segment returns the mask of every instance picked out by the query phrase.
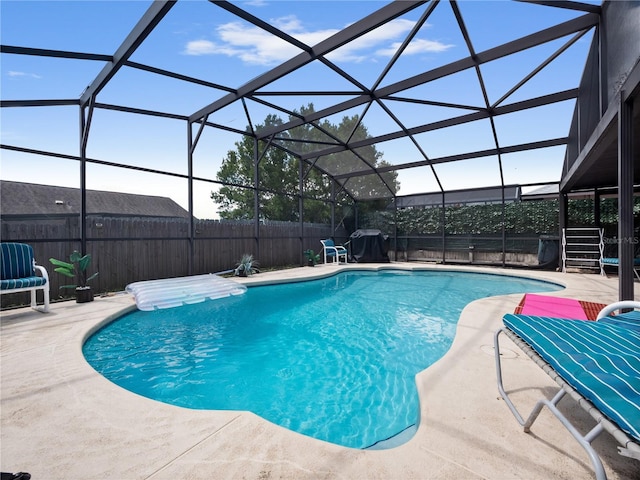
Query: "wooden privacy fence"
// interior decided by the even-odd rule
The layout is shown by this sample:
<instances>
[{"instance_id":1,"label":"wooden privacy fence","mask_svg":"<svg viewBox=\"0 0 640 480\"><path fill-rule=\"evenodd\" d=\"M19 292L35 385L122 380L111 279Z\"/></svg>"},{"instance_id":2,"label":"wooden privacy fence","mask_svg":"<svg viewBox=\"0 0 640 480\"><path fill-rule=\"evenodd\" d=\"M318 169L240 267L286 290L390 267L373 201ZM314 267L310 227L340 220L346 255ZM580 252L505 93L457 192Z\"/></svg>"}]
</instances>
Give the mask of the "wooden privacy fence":
<instances>
[{"instance_id":1,"label":"wooden privacy fence","mask_svg":"<svg viewBox=\"0 0 640 480\"><path fill-rule=\"evenodd\" d=\"M254 221L225 221L199 220L195 222L195 234L192 246L189 238L189 221L181 219L92 217L87 218L87 252L92 254L93 262L86 273L101 272L91 283L95 293L122 291L126 285L136 281L220 272L233 269L243 254L252 254L262 268L271 268L305 265L303 250L312 249L318 253L321 249L320 239L333 237L340 243L348 238L343 228L333 233L330 225L287 222L268 222L259 224L257 233ZM74 294L72 290L60 290L58 286L73 283L71 279L54 272L54 266L48 261L51 257L66 261L74 250L80 250L79 220L76 216L67 218L20 221L2 219L2 242L26 242L33 246L37 263L46 267L51 281L51 298L70 297ZM28 305L28 294L2 295L2 306ZM190 253L193 247L193 270L189 273Z\"/></svg>"}]
</instances>

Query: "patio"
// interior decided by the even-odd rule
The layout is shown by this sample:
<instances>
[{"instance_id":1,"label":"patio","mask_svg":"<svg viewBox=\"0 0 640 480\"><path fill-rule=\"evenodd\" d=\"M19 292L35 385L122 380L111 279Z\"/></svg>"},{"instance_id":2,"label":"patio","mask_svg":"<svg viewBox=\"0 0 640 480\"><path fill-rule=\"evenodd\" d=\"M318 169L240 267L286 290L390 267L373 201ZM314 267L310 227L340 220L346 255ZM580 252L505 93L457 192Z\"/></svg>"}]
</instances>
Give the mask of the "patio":
<instances>
[{"instance_id":1,"label":"patio","mask_svg":"<svg viewBox=\"0 0 640 480\"><path fill-rule=\"evenodd\" d=\"M348 449L302 436L267 422L250 412L189 410L162 404L123 390L96 373L84 360L80 347L87 334L134 303L128 294L119 293L84 304L66 302L53 304L50 314L42 314L26 308L2 312L1 333L2 382L1 387L2 471L29 471L33 479L106 478L114 479L309 478L464 478L593 479L588 457L566 430L544 409L531 434L524 434L497 393L492 341L503 314L514 310L523 295L518 294L484 299L468 304L461 317L455 342L445 357L416 377L421 399L421 423L415 436L405 444L390 450L372 451ZM472 271L502 272L561 283L567 287L555 295L606 303L618 300L618 280L594 275L476 268ZM551 398L555 383L514 346L503 363L509 389L517 403L531 407L541 392ZM617 455L615 441L605 433L593 443L604 461L608 479L632 479L640 477L640 463ZM255 284L334 273L339 268L377 268L375 264L353 266L302 268L263 273L243 280ZM582 426L591 424L590 419L580 408L560 402L566 414ZM460 267L394 263L393 267L408 268L461 269Z\"/></svg>"}]
</instances>

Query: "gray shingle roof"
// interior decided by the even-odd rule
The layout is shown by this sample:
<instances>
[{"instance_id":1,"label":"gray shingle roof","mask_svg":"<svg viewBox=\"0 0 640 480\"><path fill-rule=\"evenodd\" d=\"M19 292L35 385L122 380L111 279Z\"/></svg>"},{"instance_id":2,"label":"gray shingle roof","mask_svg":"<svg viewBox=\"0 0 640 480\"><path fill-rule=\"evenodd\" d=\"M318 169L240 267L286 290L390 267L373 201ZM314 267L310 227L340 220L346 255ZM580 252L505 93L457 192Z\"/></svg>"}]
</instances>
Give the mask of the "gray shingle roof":
<instances>
[{"instance_id":1,"label":"gray shingle roof","mask_svg":"<svg viewBox=\"0 0 640 480\"><path fill-rule=\"evenodd\" d=\"M525 200L544 198L557 198L559 194L559 187L556 183L551 185L547 185L541 186L522 194L522 199Z\"/></svg>"},{"instance_id":2,"label":"gray shingle roof","mask_svg":"<svg viewBox=\"0 0 640 480\"><path fill-rule=\"evenodd\" d=\"M9 181L0 181L0 213L3 217L8 216L58 216L77 215L80 211L80 189L64 187ZM133 216L179 218L189 218L188 212L171 199L166 197L122 193L93 190L87 190L87 213L91 215L112 216Z\"/></svg>"}]
</instances>

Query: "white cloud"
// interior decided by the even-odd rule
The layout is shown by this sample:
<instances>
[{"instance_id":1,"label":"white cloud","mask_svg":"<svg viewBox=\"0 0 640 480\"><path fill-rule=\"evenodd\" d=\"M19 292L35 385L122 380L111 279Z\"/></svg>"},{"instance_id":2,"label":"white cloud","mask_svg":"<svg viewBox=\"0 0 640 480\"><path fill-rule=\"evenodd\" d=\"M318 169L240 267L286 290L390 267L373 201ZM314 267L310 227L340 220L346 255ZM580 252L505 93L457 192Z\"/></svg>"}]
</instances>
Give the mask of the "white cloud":
<instances>
[{"instance_id":1,"label":"white cloud","mask_svg":"<svg viewBox=\"0 0 640 480\"><path fill-rule=\"evenodd\" d=\"M294 14L270 20L274 26L286 32L299 32L303 31L302 23Z\"/></svg>"},{"instance_id":2,"label":"white cloud","mask_svg":"<svg viewBox=\"0 0 640 480\"><path fill-rule=\"evenodd\" d=\"M454 46L451 44L445 44L435 41L423 39L414 39L407 47L404 51L405 55L424 53L436 53L445 51ZM377 50L376 53L381 56L393 56L401 45L401 42L394 42L389 47Z\"/></svg>"},{"instance_id":3,"label":"white cloud","mask_svg":"<svg viewBox=\"0 0 640 480\"><path fill-rule=\"evenodd\" d=\"M217 49L216 45L212 42L207 40L196 40L188 42L185 49L185 53L188 55L193 55L195 56L200 55L213 54L217 53Z\"/></svg>"},{"instance_id":4,"label":"white cloud","mask_svg":"<svg viewBox=\"0 0 640 480\"><path fill-rule=\"evenodd\" d=\"M220 25L216 30L217 38L213 41L201 39L188 42L184 52L188 55L223 55L240 58L245 63L255 65L273 65L287 60L300 53L300 49L277 37L257 27L238 22L230 22ZM365 60L375 61L377 56L391 57L403 40L416 23L405 19L396 19L343 46L328 55L327 58L336 62L361 62ZM295 14L269 20L271 24L307 45L313 46L337 33L338 29L326 29L307 31L299 18ZM453 46L426 39L414 39L404 53L415 54L427 52L441 52Z\"/></svg>"},{"instance_id":5,"label":"white cloud","mask_svg":"<svg viewBox=\"0 0 640 480\"><path fill-rule=\"evenodd\" d=\"M233 22L219 26L217 31L220 38L224 43L223 50L226 48L222 53L229 55L228 51L234 51L233 55L239 57L245 62L251 64L268 65L281 62L294 56L301 52L298 48L279 38L272 35L257 27L246 27L242 24L237 22Z\"/></svg>"},{"instance_id":6,"label":"white cloud","mask_svg":"<svg viewBox=\"0 0 640 480\"><path fill-rule=\"evenodd\" d=\"M36 74L23 72L15 71L9 71L8 74L11 77L27 77L32 78L41 79L42 77Z\"/></svg>"},{"instance_id":7,"label":"white cloud","mask_svg":"<svg viewBox=\"0 0 640 480\"><path fill-rule=\"evenodd\" d=\"M184 51L186 55L222 55L240 58L244 63L255 65L271 65L288 59L300 52L298 48L256 27L248 27L238 22L231 22L218 27L217 32L220 42L215 42L207 40L197 40L188 42Z\"/></svg>"},{"instance_id":8,"label":"white cloud","mask_svg":"<svg viewBox=\"0 0 640 480\"><path fill-rule=\"evenodd\" d=\"M405 37L414 26L416 22L402 19L397 19L383 25L380 27L345 45L328 55L327 58L335 62L361 62L368 59L372 61L377 53L374 49L392 40Z\"/></svg>"}]
</instances>

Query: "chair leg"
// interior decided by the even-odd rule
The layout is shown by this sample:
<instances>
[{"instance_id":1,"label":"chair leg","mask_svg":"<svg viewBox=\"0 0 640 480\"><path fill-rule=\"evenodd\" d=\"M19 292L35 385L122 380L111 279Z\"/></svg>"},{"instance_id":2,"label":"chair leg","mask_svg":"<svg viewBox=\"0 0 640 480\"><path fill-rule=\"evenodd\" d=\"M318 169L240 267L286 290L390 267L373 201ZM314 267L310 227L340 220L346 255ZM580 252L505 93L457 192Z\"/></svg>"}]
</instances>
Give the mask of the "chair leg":
<instances>
[{"instance_id":1,"label":"chair leg","mask_svg":"<svg viewBox=\"0 0 640 480\"><path fill-rule=\"evenodd\" d=\"M591 445L591 443L604 429L602 425L598 423L592 430L583 436L560 411L557 407L557 403L564 397L567 392L562 388L558 391L552 400L543 399L538 401L526 420L522 416L509 397L503 386L500 352L499 335L504 332L504 328L499 328L494 335L494 349L498 389L501 396L518 422L524 429L525 432L530 433L530 428L545 405L550 411L563 425L586 452L591 462L597 480L606 480L606 473L600 458Z\"/></svg>"},{"instance_id":2,"label":"chair leg","mask_svg":"<svg viewBox=\"0 0 640 480\"><path fill-rule=\"evenodd\" d=\"M494 350L497 381L498 390L501 396L516 419L521 426L525 426L526 421L517 409L506 392L503 385L500 348L499 337L501 333L504 333L502 328L495 332L494 337Z\"/></svg>"},{"instance_id":3,"label":"chair leg","mask_svg":"<svg viewBox=\"0 0 640 480\"><path fill-rule=\"evenodd\" d=\"M49 312L50 296L50 292L47 284L47 288L43 289L44 299L44 312Z\"/></svg>"},{"instance_id":4,"label":"chair leg","mask_svg":"<svg viewBox=\"0 0 640 480\"><path fill-rule=\"evenodd\" d=\"M35 289L31 289L30 292L31 300L30 304L31 308L35 309L37 306L37 300L36 291Z\"/></svg>"},{"instance_id":5,"label":"chair leg","mask_svg":"<svg viewBox=\"0 0 640 480\"><path fill-rule=\"evenodd\" d=\"M49 312L50 296L48 285L46 287L41 289L43 292L43 306L42 311L46 313ZM38 310L37 301L37 293L38 289L31 289L30 292L30 307L35 310Z\"/></svg>"}]
</instances>

